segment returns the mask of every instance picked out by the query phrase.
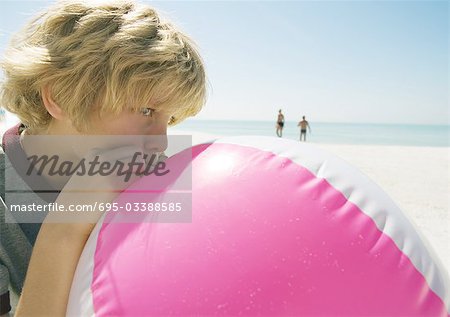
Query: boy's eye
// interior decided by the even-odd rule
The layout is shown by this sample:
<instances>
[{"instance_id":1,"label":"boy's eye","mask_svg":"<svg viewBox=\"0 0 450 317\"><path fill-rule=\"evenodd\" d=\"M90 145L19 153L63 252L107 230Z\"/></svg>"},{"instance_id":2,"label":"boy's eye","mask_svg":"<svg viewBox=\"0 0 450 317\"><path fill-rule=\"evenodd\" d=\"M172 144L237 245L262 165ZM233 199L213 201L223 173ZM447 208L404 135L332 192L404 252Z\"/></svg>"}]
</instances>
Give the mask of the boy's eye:
<instances>
[{"instance_id":1,"label":"boy's eye","mask_svg":"<svg viewBox=\"0 0 450 317\"><path fill-rule=\"evenodd\" d=\"M155 110L154 109L145 107L146 108L141 108L140 111L143 116L147 116L151 117L153 114Z\"/></svg>"}]
</instances>

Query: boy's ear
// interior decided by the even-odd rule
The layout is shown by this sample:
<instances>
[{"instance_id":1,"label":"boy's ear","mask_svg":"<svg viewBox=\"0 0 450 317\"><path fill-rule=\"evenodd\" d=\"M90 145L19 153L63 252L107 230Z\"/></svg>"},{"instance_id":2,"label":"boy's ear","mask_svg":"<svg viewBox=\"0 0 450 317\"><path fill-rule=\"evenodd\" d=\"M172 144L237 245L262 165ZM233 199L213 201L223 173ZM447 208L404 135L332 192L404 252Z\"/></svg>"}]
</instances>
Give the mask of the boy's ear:
<instances>
[{"instance_id":1,"label":"boy's ear","mask_svg":"<svg viewBox=\"0 0 450 317\"><path fill-rule=\"evenodd\" d=\"M53 99L51 95L51 91L49 86L46 86L42 88L41 93L43 102L46 109L51 116L55 119L60 120L64 120L66 117L64 112L61 108Z\"/></svg>"}]
</instances>

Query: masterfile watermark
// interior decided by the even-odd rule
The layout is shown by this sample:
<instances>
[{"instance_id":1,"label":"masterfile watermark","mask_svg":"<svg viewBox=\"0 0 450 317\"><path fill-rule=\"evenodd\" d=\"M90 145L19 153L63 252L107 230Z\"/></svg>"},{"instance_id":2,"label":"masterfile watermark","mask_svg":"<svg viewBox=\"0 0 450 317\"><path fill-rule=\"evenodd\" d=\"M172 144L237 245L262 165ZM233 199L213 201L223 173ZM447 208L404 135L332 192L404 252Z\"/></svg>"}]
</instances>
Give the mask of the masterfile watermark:
<instances>
[{"instance_id":1,"label":"masterfile watermark","mask_svg":"<svg viewBox=\"0 0 450 317\"><path fill-rule=\"evenodd\" d=\"M170 172L164 161L160 161L160 156L155 154L149 155L142 152L135 152L132 157L130 162L126 163L122 161L117 160L113 162L106 161L102 161L99 155L95 156L91 161L84 158L77 162L71 161L61 161L59 155L54 155L50 157L47 155L40 156L34 155L28 157L30 164L26 173L27 175L31 175L33 171L36 171L37 175L41 176L44 171L48 169L47 175L52 176L74 176L72 175L82 176L86 175L91 176L97 176L95 175L106 176L115 175L120 177L124 176L124 181L127 182L131 179L132 175L141 176L147 176L153 174L156 176L163 176Z\"/></svg>"}]
</instances>

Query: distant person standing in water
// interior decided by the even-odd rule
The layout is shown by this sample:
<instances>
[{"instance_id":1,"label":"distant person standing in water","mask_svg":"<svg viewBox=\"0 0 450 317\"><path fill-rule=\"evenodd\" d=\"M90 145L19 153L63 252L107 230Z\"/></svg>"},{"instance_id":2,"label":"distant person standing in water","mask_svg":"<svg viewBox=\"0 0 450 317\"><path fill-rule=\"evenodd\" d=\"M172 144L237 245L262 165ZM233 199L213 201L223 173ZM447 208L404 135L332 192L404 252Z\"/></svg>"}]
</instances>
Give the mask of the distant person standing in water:
<instances>
[{"instance_id":1,"label":"distant person standing in water","mask_svg":"<svg viewBox=\"0 0 450 317\"><path fill-rule=\"evenodd\" d=\"M303 120L299 122L297 126L301 127L300 128L300 141L302 141L302 137L303 135L303 139L306 143L306 139L307 129L308 129L311 134L311 129L309 124L307 120L306 122L305 116L302 116Z\"/></svg>"},{"instance_id":2,"label":"distant person standing in water","mask_svg":"<svg viewBox=\"0 0 450 317\"><path fill-rule=\"evenodd\" d=\"M282 111L280 108L278 115L276 127L276 133L278 137L282 137L282 132L284 125L284 114L283 116Z\"/></svg>"}]
</instances>

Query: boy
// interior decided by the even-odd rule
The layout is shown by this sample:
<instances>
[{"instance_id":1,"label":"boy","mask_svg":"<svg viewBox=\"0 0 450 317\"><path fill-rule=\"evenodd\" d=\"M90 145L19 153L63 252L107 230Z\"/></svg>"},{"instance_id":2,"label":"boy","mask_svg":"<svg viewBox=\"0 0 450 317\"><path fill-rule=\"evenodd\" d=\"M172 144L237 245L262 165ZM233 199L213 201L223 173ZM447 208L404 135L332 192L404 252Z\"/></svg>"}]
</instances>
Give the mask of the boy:
<instances>
[{"instance_id":1,"label":"boy","mask_svg":"<svg viewBox=\"0 0 450 317\"><path fill-rule=\"evenodd\" d=\"M42 216L43 223L12 223L5 221L9 206L13 203L27 204L56 202L61 204L78 203L111 202L129 183L114 178L73 174L71 177L51 174L46 168L40 177L30 179L22 171L30 156L42 157L54 152L67 161L77 161L82 157L88 160L93 157L88 146L68 142L53 143L52 136L113 135L163 136L143 144L144 150L150 153L163 152L167 145L166 135L167 127L199 112L205 101L205 76L203 63L191 40L168 23L161 21L155 9L129 1L110 0L101 2L75 1L58 3L30 23L25 30L18 34L7 51L2 66L5 76L1 92L1 105L20 118L22 124L8 130L1 145L9 160L2 152L0 209L1 213L0 280L1 316L10 310L8 288L21 295L16 316L38 315L53 316L65 316L68 296L75 268L87 238L101 214L98 210L82 222L60 221L57 214L50 212ZM100 155L106 162L129 161L134 150L118 150L111 144L101 149ZM56 190L34 192L13 202L8 201L8 189L13 184L22 189L50 188ZM4 184L5 173L15 171L17 175ZM34 136L40 136L41 143L36 142ZM84 192L73 194L81 187Z\"/></svg>"}]
</instances>

